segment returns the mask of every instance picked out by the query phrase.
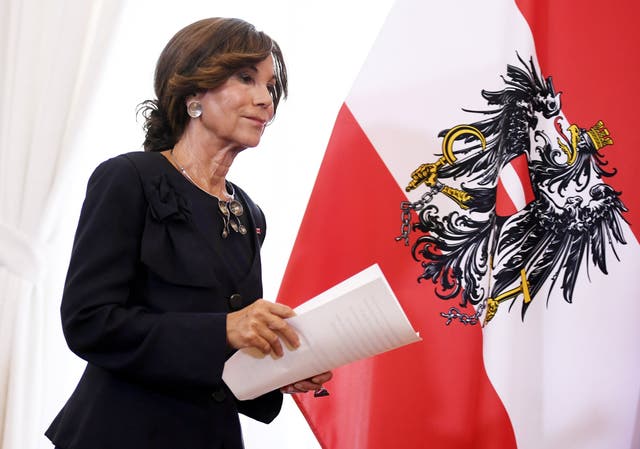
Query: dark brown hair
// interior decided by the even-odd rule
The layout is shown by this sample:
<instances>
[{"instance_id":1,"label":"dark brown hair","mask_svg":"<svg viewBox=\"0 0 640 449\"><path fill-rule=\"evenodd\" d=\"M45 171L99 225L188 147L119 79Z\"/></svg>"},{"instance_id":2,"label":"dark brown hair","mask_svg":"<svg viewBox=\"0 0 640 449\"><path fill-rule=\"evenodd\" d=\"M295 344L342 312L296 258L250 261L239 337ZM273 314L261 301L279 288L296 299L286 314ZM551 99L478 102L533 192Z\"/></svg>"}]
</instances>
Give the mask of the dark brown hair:
<instances>
[{"instance_id":1,"label":"dark brown hair","mask_svg":"<svg viewBox=\"0 0 640 449\"><path fill-rule=\"evenodd\" d=\"M198 21L180 30L168 43L160 55L156 66L154 87L157 99L145 101L139 105L138 111L145 118L144 129L146 134L143 146L146 151L162 151L173 147L184 131L189 118L186 111L185 100L190 95L219 87L232 75L242 68L256 64L268 57L273 56L276 82L273 94L274 110L277 110L278 102L287 95L287 78L286 69L281 51L277 43L264 33L258 30L251 24L240 19L226 18L211 18Z\"/></svg>"}]
</instances>

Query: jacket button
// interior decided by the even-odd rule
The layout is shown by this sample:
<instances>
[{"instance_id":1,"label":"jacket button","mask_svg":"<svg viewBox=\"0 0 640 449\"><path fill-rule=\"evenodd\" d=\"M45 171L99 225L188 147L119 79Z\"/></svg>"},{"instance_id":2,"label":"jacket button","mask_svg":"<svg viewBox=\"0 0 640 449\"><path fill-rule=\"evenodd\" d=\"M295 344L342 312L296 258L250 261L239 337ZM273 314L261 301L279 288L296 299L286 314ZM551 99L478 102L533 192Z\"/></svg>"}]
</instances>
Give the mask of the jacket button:
<instances>
[{"instance_id":1,"label":"jacket button","mask_svg":"<svg viewBox=\"0 0 640 449\"><path fill-rule=\"evenodd\" d=\"M220 388L211 393L211 397L217 402L223 402L226 398L226 394L223 388Z\"/></svg>"},{"instance_id":2,"label":"jacket button","mask_svg":"<svg viewBox=\"0 0 640 449\"><path fill-rule=\"evenodd\" d=\"M233 293L229 298L229 304L231 309L234 310L240 310L243 306L243 299L241 295L237 293Z\"/></svg>"}]
</instances>

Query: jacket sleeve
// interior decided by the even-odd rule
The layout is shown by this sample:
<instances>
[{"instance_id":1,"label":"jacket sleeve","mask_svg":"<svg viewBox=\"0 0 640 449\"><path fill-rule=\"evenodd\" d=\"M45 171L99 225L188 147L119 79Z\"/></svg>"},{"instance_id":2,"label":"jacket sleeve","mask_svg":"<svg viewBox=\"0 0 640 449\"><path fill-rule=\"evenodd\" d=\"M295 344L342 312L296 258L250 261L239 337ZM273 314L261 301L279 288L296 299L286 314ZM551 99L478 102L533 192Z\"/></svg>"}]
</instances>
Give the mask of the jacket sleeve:
<instances>
[{"instance_id":1,"label":"jacket sleeve","mask_svg":"<svg viewBox=\"0 0 640 449\"><path fill-rule=\"evenodd\" d=\"M279 413L282 405L283 395L279 390L275 390L254 399L245 401L237 401L237 407L239 412L247 416L264 423L269 423L275 419Z\"/></svg>"},{"instance_id":2,"label":"jacket sleeve","mask_svg":"<svg viewBox=\"0 0 640 449\"><path fill-rule=\"evenodd\" d=\"M61 306L61 312L64 334L70 349L92 364L119 374L147 382L176 386L215 387L222 384L221 377L227 350L226 337L226 313L186 313L155 311L141 305L141 301L133 296L136 277L140 275L140 245L147 205L140 179L134 165L126 157L116 157L100 165L90 178L76 233Z\"/></svg>"}]
</instances>

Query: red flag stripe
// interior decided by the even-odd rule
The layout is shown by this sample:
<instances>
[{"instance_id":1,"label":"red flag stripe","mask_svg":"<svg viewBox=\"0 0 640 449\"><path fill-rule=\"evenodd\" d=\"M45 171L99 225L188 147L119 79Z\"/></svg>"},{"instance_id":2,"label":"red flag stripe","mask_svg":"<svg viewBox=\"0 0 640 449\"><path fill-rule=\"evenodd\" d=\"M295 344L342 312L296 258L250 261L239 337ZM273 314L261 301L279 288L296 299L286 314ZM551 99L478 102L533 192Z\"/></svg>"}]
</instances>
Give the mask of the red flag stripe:
<instances>
[{"instance_id":1,"label":"red flag stripe","mask_svg":"<svg viewBox=\"0 0 640 449\"><path fill-rule=\"evenodd\" d=\"M279 292L279 301L296 305L373 263L378 262L412 323L424 341L336 370L334 378L328 385L331 395L324 398L301 396L296 399L322 446L329 449L370 449L439 447L451 449L515 448L515 439L508 417L485 372L482 357L482 337L480 326L445 326L439 312L457 304L448 304L433 297L433 288L417 281L418 271L404 244L394 241L399 232L400 201L407 199L345 104L338 117Z\"/></svg>"}]
</instances>

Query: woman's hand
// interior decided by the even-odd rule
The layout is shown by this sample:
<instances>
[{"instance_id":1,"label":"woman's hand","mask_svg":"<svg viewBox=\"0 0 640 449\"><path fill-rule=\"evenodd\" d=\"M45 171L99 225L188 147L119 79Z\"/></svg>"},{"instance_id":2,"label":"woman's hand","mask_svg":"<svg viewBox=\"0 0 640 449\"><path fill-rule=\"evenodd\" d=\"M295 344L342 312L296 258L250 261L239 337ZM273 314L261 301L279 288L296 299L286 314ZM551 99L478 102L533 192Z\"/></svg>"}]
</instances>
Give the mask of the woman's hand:
<instances>
[{"instance_id":1,"label":"woman's hand","mask_svg":"<svg viewBox=\"0 0 640 449\"><path fill-rule=\"evenodd\" d=\"M283 354L281 339L290 347L296 348L300 345L298 336L294 329L284 320L295 315L294 311L286 305L270 302L263 299L259 299L250 305L236 312L228 313L227 318L227 339L230 346L236 349L255 347L267 355L271 353L280 358Z\"/></svg>"},{"instance_id":2,"label":"woman's hand","mask_svg":"<svg viewBox=\"0 0 640 449\"><path fill-rule=\"evenodd\" d=\"M323 388L323 384L329 381L332 377L332 373L333 372L329 371L324 373L319 374L308 379L301 380L288 385L281 388L281 392L293 394L294 393L305 393L309 391L318 391Z\"/></svg>"}]
</instances>

